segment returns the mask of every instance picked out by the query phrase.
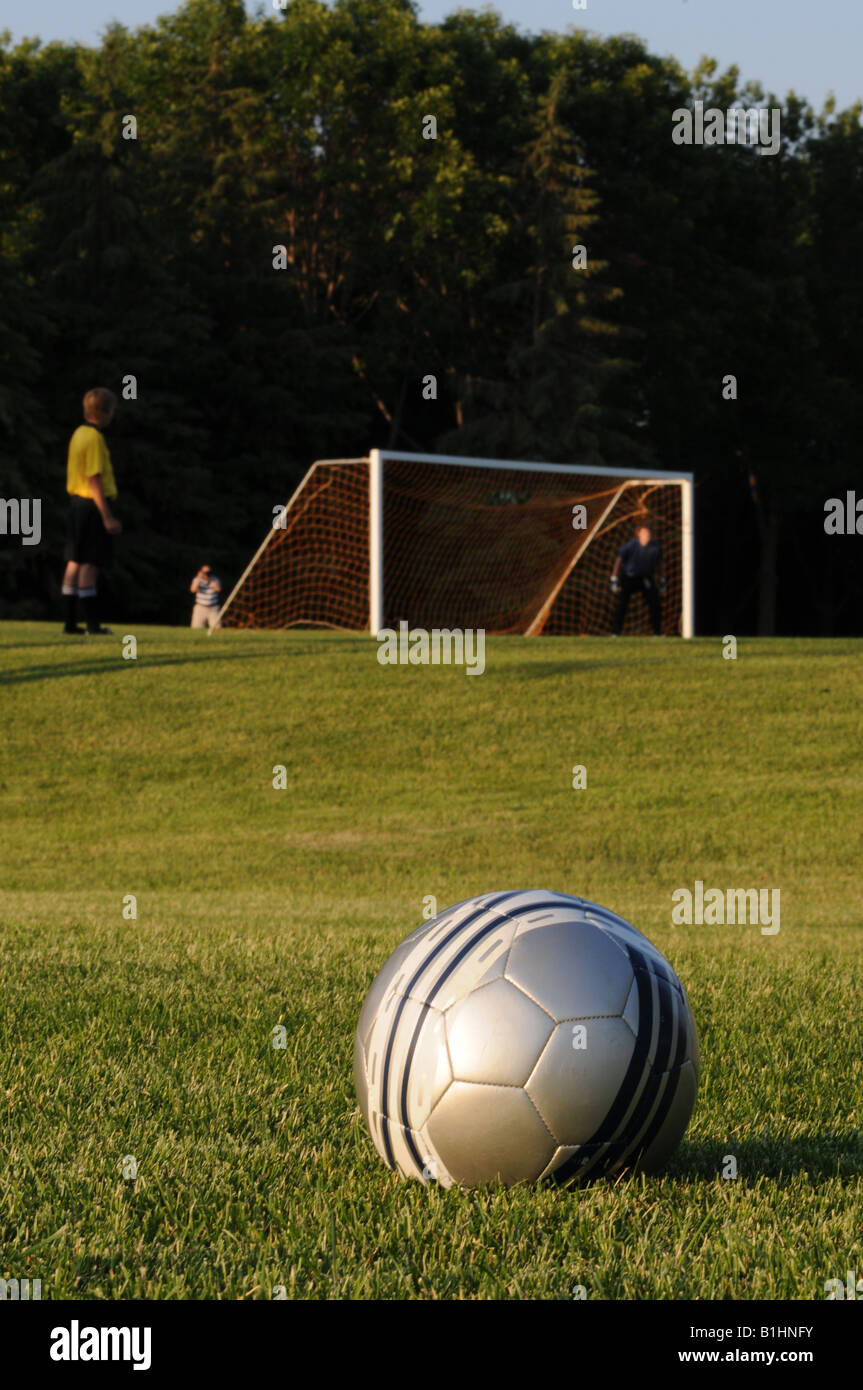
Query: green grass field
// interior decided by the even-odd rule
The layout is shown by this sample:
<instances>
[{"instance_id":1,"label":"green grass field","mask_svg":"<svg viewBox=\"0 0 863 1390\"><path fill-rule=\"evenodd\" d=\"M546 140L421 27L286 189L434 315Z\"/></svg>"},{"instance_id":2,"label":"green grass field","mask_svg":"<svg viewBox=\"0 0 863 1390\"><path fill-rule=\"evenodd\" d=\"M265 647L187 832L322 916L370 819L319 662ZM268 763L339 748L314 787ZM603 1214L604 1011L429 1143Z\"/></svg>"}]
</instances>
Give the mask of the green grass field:
<instances>
[{"instance_id":1,"label":"green grass field","mask_svg":"<svg viewBox=\"0 0 863 1390\"><path fill-rule=\"evenodd\" d=\"M0 1277L42 1278L42 1298L270 1298L280 1284L291 1298L570 1298L577 1283L594 1299L824 1298L824 1281L863 1267L861 867L863 642L743 640L735 663L716 640L490 639L483 677L459 669L380 667L368 636L137 630L138 660L122 660L119 640L62 640L55 625L0 624L0 816L2 820ZM368 984L391 950L421 919L427 894L442 908L478 892L540 886L590 897L633 920L667 956L686 986L700 1031L704 1074L691 1127L667 1174L565 1191L547 1187L446 1192L399 1180L378 1160L356 1106L351 1072L353 1032ZM756 926L671 926L671 893L699 879L709 886L780 888L781 932L765 937ZM587 766L588 789L572 790L572 765ZM274 765L286 765L288 789L273 790ZM736 1181L720 1176L727 1154L740 1165ZM271 1029L286 1025L287 1048L274 1050ZM137 920L123 916L128 894L137 897ZM137 1179L123 1178L127 1156L137 1160Z\"/></svg>"}]
</instances>

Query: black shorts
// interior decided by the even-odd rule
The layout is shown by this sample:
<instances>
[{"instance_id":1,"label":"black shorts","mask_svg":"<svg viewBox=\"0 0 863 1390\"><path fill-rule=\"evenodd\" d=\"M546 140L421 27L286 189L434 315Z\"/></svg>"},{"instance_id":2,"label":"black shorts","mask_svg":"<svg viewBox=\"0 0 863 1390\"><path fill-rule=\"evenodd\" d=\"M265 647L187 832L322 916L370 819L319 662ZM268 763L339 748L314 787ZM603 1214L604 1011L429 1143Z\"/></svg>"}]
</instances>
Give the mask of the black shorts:
<instances>
[{"instance_id":1,"label":"black shorts","mask_svg":"<svg viewBox=\"0 0 863 1390\"><path fill-rule=\"evenodd\" d=\"M113 549L111 536L106 530L99 510L93 499L70 495L65 553L65 561L104 567L111 563Z\"/></svg>"}]
</instances>

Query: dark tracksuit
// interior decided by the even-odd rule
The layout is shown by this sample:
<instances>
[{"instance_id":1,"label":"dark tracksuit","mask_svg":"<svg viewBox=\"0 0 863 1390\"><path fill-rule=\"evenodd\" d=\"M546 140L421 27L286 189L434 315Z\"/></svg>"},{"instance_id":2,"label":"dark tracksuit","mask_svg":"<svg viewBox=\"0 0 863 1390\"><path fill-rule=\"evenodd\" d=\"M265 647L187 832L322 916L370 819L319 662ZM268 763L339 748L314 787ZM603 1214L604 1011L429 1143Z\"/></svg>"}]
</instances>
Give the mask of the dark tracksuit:
<instances>
[{"instance_id":1,"label":"dark tracksuit","mask_svg":"<svg viewBox=\"0 0 863 1390\"><path fill-rule=\"evenodd\" d=\"M662 559L662 553L660 543L652 539L643 547L637 539L633 539L621 547L618 553L621 560L619 576L621 587L614 610L612 629L617 636L622 630L631 595L639 591L643 594L647 604L652 628L655 635L661 635L661 602L656 583L653 576Z\"/></svg>"}]
</instances>

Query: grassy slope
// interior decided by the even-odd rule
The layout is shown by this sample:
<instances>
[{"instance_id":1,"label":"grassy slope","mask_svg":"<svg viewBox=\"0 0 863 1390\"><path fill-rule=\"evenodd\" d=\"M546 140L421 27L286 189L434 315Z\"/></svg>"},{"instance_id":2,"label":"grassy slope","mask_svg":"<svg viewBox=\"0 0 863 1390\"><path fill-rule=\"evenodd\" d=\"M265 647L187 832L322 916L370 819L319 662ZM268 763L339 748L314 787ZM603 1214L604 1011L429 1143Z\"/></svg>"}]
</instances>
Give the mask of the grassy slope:
<instances>
[{"instance_id":1,"label":"grassy slope","mask_svg":"<svg viewBox=\"0 0 863 1390\"><path fill-rule=\"evenodd\" d=\"M63 644L47 625L3 624L0 628L0 814L4 827L0 889L0 970L2 974L0 1139L11 1160L0 1167L0 1275L42 1277L44 1297L269 1297L278 1283L295 1296L568 1297L577 1282L593 1297L823 1297L823 1281L861 1265L859 1215L863 1201L859 825L863 822L863 772L859 763L860 642L742 641L737 662L722 661L719 641L491 640L486 673L378 666L369 639L322 634L219 634L140 628L138 661L120 659L119 642ZM392 947L420 920L427 893L442 907L477 892L529 885L591 896L633 920L663 949L686 984L701 1033L705 1075L688 1138L666 1176L564 1193L549 1188L449 1194L398 1181L377 1159L355 1107L350 1067L353 1029L368 983ZM699 878L718 886L780 888L782 931L764 938L755 927L670 926L671 892ZM571 790L572 764L588 766L588 790ZM724 1154L738 1157L738 1181L719 1178ZM288 767L288 791L271 789L275 763ZM137 895L138 921L123 920L122 898ZM287 1049L273 1050L269 1030L287 1025ZM138 1182L123 1181L121 1159L137 1158Z\"/></svg>"}]
</instances>

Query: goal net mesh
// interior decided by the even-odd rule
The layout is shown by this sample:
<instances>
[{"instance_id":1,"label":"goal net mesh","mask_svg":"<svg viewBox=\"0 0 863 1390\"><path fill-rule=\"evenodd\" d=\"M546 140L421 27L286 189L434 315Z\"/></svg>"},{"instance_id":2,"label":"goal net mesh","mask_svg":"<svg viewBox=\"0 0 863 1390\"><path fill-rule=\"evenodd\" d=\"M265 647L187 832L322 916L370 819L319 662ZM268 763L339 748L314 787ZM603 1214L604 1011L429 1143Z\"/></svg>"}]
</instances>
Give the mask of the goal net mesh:
<instances>
[{"instance_id":1,"label":"goal net mesh","mask_svg":"<svg viewBox=\"0 0 863 1390\"><path fill-rule=\"evenodd\" d=\"M682 600L681 491L676 483L599 475L385 459L383 463L383 533L384 625L395 628L402 619L414 627L482 628L491 633L591 634L610 631L614 600L609 590L609 576L619 547L633 537L638 521L647 520L661 545L668 588L663 604L663 630L671 635L680 632ZM369 464L366 459L315 463L223 610L223 627L285 628L303 626L363 629L369 626ZM631 599L623 633L636 634L651 630L646 604L637 593Z\"/></svg>"}]
</instances>

